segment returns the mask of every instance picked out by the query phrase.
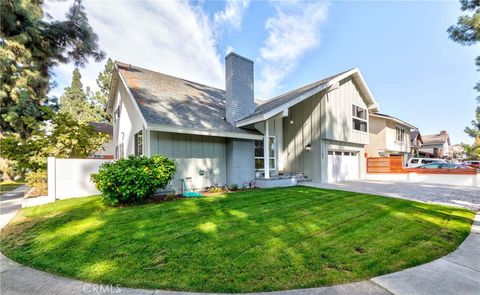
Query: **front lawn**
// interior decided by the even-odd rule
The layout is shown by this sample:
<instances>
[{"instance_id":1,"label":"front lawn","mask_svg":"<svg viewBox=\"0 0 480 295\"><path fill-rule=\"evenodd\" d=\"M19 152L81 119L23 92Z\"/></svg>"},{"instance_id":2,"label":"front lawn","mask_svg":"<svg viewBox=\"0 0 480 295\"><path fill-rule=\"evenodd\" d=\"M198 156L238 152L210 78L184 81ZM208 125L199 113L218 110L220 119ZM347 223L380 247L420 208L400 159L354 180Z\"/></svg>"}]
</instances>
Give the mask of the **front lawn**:
<instances>
[{"instance_id":1,"label":"front lawn","mask_svg":"<svg viewBox=\"0 0 480 295\"><path fill-rule=\"evenodd\" d=\"M104 206L100 197L72 199L42 206L25 209L2 233L1 251L14 260L49 272L93 282L143 288L154 288L195 291L232 292L269 291L323 286L363 280L427 262L453 251L468 235L474 213L467 210L357 193L299 187L247 191L195 199L184 199L161 203L115 208Z\"/></svg>"}]
</instances>

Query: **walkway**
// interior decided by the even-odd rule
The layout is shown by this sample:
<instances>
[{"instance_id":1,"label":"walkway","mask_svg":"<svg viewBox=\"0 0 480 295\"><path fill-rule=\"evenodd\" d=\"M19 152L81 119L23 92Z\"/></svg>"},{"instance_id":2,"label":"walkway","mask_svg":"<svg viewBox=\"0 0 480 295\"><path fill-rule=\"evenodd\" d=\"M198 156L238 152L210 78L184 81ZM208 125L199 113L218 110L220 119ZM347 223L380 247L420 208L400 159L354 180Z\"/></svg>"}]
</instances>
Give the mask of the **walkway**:
<instances>
[{"instance_id":1,"label":"walkway","mask_svg":"<svg viewBox=\"0 0 480 295\"><path fill-rule=\"evenodd\" d=\"M415 294L476 295L480 294L480 213L476 214L471 233L463 243L459 246L457 250L448 255L429 263L394 273L374 278L370 280L356 283L308 289L283 291L257 294L294 295L331 295L336 294L389 295L393 294L404 295ZM14 262L0 253L1 285L0 294L9 295L46 294L50 295L61 294L148 294L171 295L193 295L198 293L181 292L157 290L148 290L124 288L115 286L99 285L61 277L50 274L27 267ZM2 223L7 219L3 215L5 211L11 217L16 211L18 207L14 201L8 210L2 211ZM9 200L18 200L13 195ZM456 200L464 197L457 195ZM4 200L2 195L2 206ZM471 201L476 201L474 197Z\"/></svg>"},{"instance_id":2,"label":"walkway","mask_svg":"<svg viewBox=\"0 0 480 295\"><path fill-rule=\"evenodd\" d=\"M0 196L0 229L3 229L10 221L21 207L24 194L25 190L25 186L21 186L11 191L5 192Z\"/></svg>"}]
</instances>

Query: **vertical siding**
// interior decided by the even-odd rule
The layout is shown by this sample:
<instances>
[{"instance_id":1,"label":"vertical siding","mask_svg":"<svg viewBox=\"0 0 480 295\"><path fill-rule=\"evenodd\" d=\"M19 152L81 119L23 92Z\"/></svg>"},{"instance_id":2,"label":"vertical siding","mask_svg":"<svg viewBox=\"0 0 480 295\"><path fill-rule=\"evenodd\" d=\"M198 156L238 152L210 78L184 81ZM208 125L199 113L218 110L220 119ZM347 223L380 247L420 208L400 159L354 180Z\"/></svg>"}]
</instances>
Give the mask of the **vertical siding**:
<instances>
[{"instance_id":1,"label":"vertical siding","mask_svg":"<svg viewBox=\"0 0 480 295\"><path fill-rule=\"evenodd\" d=\"M160 154L176 160L177 164L177 171L173 181L167 190L179 190L181 185L180 179L184 179L189 177L193 180L186 184L192 189L202 189L206 186L217 185L226 185L226 146L224 138L218 137L204 136L154 131L151 131L151 141L150 145L152 155L156 154ZM205 176L199 175L199 170L205 170Z\"/></svg>"},{"instance_id":2,"label":"vertical siding","mask_svg":"<svg viewBox=\"0 0 480 295\"><path fill-rule=\"evenodd\" d=\"M350 77L340 82L340 87L326 94L325 108L324 115L325 125L322 136L325 139L363 144L368 144L368 132L362 132L353 130L352 125L352 105L354 104L367 109L367 107L353 79Z\"/></svg>"},{"instance_id":3,"label":"vertical siding","mask_svg":"<svg viewBox=\"0 0 480 295\"><path fill-rule=\"evenodd\" d=\"M284 166L287 171L292 172L302 172L314 181L320 181L321 177L321 140L320 136L321 124L321 97L325 94L322 92L289 109L289 116L283 119L283 156L285 160ZM311 151L306 151L305 146L311 144ZM289 123L293 120L293 124Z\"/></svg>"}]
</instances>

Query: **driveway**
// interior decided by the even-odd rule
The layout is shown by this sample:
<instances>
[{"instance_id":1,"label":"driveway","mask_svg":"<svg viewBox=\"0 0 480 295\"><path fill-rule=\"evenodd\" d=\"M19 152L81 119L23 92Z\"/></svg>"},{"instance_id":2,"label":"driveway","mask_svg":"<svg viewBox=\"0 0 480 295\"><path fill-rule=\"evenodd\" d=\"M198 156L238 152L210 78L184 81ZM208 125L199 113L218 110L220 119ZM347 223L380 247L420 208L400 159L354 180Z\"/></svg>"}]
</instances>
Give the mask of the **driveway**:
<instances>
[{"instance_id":1,"label":"driveway","mask_svg":"<svg viewBox=\"0 0 480 295\"><path fill-rule=\"evenodd\" d=\"M429 184L402 182L380 181L362 180L364 181L347 181L335 183L318 183L308 182L302 183L302 185L330 189L334 189L379 195L391 197L419 201L423 202L457 206L467 208L476 211L480 211L480 188Z\"/></svg>"}]
</instances>

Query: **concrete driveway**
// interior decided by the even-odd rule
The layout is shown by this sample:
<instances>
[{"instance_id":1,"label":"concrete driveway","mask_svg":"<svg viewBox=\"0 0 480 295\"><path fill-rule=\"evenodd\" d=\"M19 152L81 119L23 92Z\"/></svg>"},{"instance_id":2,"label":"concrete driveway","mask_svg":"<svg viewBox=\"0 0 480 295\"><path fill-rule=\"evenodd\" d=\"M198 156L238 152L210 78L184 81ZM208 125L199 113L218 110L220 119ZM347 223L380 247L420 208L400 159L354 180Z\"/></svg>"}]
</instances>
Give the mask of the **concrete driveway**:
<instances>
[{"instance_id":1,"label":"concrete driveway","mask_svg":"<svg viewBox=\"0 0 480 295\"><path fill-rule=\"evenodd\" d=\"M416 183L402 182L380 181L363 180L361 181L347 181L327 184L307 182L301 184L303 185L321 188L334 189L379 195L412 200L423 202L457 206L467 208L476 211L480 210L480 188L455 186L451 186L432 184Z\"/></svg>"}]
</instances>

